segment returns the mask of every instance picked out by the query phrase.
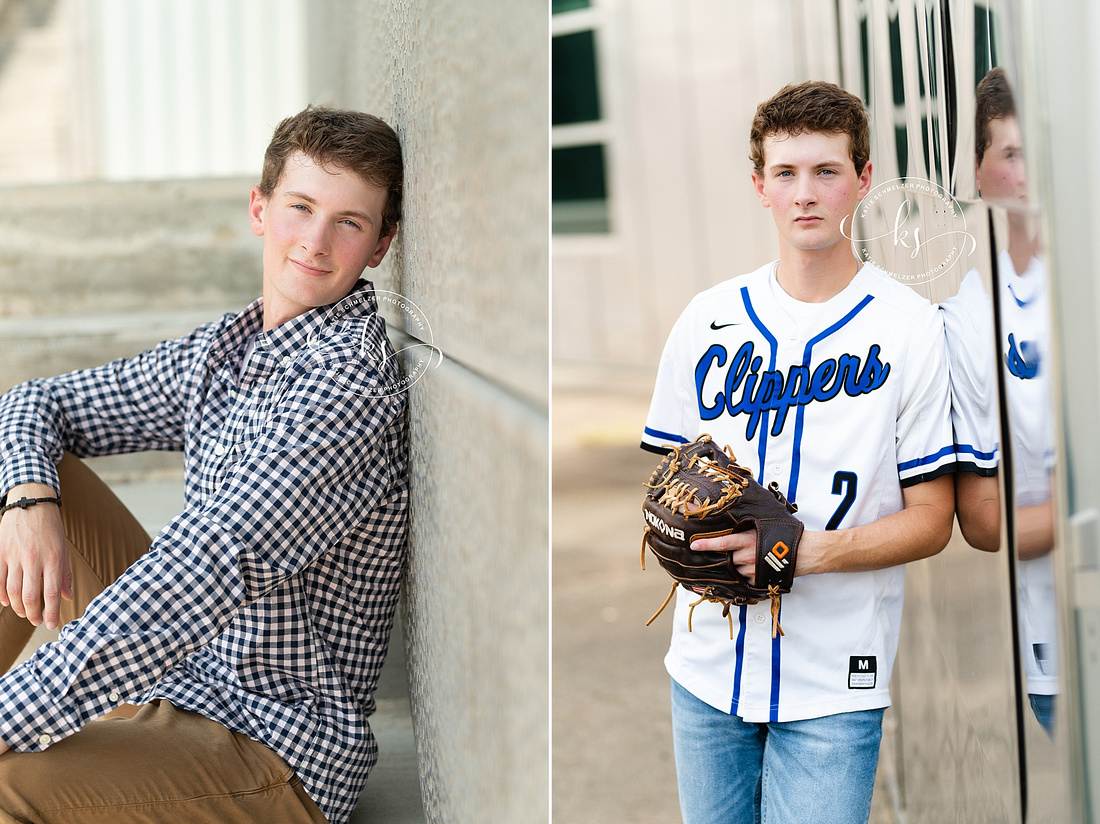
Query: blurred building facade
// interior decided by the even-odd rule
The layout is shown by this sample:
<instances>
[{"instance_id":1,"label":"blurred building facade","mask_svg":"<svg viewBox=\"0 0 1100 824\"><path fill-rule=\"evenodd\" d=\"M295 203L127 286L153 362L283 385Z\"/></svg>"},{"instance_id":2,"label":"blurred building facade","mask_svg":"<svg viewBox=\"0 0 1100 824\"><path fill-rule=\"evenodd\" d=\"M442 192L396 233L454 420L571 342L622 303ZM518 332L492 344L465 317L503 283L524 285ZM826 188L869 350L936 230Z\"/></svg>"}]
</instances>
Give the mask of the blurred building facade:
<instances>
[{"instance_id":1,"label":"blurred building facade","mask_svg":"<svg viewBox=\"0 0 1100 824\"><path fill-rule=\"evenodd\" d=\"M751 188L748 134L755 107L787 83L813 78L840 82L836 4L808 0L554 0L552 26L553 365L645 375L653 372L670 326L691 297L714 283L751 270L778 254L770 214L762 209ZM554 379L579 372L563 367Z\"/></svg>"}]
</instances>

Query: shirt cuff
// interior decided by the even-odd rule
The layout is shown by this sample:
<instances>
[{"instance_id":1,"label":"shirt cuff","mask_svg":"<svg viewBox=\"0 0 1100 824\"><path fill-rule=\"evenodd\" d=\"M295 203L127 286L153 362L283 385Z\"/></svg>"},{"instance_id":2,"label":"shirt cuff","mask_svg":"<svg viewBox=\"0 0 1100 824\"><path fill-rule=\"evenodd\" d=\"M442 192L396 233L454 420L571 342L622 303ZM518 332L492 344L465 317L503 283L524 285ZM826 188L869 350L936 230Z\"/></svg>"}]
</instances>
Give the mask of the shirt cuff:
<instances>
[{"instance_id":1,"label":"shirt cuff","mask_svg":"<svg viewBox=\"0 0 1100 824\"><path fill-rule=\"evenodd\" d=\"M38 752L78 731L80 727L77 716L66 703L56 701L37 677L32 659L6 674L0 681L0 736L12 750L19 752Z\"/></svg>"},{"instance_id":2,"label":"shirt cuff","mask_svg":"<svg viewBox=\"0 0 1100 824\"><path fill-rule=\"evenodd\" d=\"M9 449L5 452L0 472L0 496L20 483L39 483L49 485L56 491L60 491L56 466L46 454L30 445Z\"/></svg>"}]
</instances>

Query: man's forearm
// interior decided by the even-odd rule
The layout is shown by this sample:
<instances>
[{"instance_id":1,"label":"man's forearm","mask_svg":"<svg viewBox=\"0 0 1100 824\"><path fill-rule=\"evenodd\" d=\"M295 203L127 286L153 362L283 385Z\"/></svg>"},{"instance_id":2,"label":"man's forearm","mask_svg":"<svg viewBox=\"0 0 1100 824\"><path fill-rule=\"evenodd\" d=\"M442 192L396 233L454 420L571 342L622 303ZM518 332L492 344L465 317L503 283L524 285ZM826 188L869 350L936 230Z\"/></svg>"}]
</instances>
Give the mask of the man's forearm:
<instances>
[{"instance_id":1,"label":"man's forearm","mask_svg":"<svg viewBox=\"0 0 1100 824\"><path fill-rule=\"evenodd\" d=\"M799 546L796 574L870 571L903 564L936 554L946 546L952 532L953 490L950 477L944 477L919 485L923 487L938 487L923 490L900 511L865 525L842 530L806 532Z\"/></svg>"},{"instance_id":2,"label":"man's forearm","mask_svg":"<svg viewBox=\"0 0 1100 824\"><path fill-rule=\"evenodd\" d=\"M795 574L799 576L832 572L855 572L881 569L906 563L936 554L945 547L951 536L954 508L954 491L951 476L944 476L906 489L904 493L905 509L862 526L832 531L806 531L799 542ZM751 581L755 578L756 555L756 531L750 531L692 541L692 547L698 551L733 552L733 561L739 572Z\"/></svg>"},{"instance_id":3,"label":"man's forearm","mask_svg":"<svg viewBox=\"0 0 1100 824\"><path fill-rule=\"evenodd\" d=\"M24 497L29 498L58 497L60 492L48 484L42 483L27 482L18 484L12 487L6 494L6 501L10 504L15 502Z\"/></svg>"}]
</instances>

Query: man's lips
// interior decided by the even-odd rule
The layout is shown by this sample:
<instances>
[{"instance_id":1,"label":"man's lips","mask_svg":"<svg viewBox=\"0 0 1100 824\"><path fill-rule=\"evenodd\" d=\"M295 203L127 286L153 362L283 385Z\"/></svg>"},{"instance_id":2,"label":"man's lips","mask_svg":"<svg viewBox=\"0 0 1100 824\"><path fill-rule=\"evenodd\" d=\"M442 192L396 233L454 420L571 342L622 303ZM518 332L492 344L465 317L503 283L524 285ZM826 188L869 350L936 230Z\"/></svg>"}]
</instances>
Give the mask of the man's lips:
<instances>
[{"instance_id":1,"label":"man's lips","mask_svg":"<svg viewBox=\"0 0 1100 824\"><path fill-rule=\"evenodd\" d=\"M329 270L318 268L290 258L290 261L297 269L305 274L319 276L329 274Z\"/></svg>"},{"instance_id":2,"label":"man's lips","mask_svg":"<svg viewBox=\"0 0 1100 824\"><path fill-rule=\"evenodd\" d=\"M809 215L804 215L795 218L795 222L805 224L822 222L823 218L817 216Z\"/></svg>"}]
</instances>

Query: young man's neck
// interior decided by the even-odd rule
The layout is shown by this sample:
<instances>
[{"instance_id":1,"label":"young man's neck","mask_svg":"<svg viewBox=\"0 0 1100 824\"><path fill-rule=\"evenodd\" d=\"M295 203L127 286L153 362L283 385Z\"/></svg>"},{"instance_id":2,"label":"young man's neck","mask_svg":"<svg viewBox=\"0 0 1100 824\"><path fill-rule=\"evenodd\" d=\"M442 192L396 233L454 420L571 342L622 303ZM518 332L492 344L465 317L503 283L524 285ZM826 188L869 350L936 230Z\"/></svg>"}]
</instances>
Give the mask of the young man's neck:
<instances>
[{"instance_id":1,"label":"young man's neck","mask_svg":"<svg viewBox=\"0 0 1100 824\"><path fill-rule=\"evenodd\" d=\"M786 248L781 250L777 274L777 279L781 288L794 299L809 303L819 303L827 301L845 289L859 271L860 265L847 244L838 244L827 250L809 250Z\"/></svg>"},{"instance_id":2,"label":"young man's neck","mask_svg":"<svg viewBox=\"0 0 1100 824\"><path fill-rule=\"evenodd\" d=\"M1008 224L1008 243L1007 248L1017 274L1023 274L1030 264L1031 259L1038 256L1040 249L1040 238L1038 221L1028 214L1014 214L1010 212Z\"/></svg>"}]
</instances>

